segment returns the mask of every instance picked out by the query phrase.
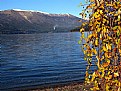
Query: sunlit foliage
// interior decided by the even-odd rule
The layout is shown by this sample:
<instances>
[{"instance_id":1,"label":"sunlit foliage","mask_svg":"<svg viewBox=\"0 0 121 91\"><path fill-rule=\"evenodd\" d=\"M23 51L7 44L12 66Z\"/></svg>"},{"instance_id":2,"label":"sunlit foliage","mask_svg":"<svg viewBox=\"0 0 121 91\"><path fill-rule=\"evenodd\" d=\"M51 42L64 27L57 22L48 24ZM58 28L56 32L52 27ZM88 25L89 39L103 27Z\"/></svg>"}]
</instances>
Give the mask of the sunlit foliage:
<instances>
[{"instance_id":1,"label":"sunlit foliage","mask_svg":"<svg viewBox=\"0 0 121 91\"><path fill-rule=\"evenodd\" d=\"M81 43L81 47L83 51L85 56L84 59L88 62L88 66L86 70L85 83L86 84L90 85L91 83L92 87L91 90L96 91L121 91L121 0L85 0L88 2L85 4L81 4L81 6L85 9L79 14L83 17L81 18L85 18L89 17L89 21L85 23L82 24L82 28L80 29L81 35L80 39ZM92 65L96 65L97 69L95 71L91 72L90 73L90 69ZM87 23L89 26L89 31L85 33L85 29L83 28Z\"/></svg>"}]
</instances>

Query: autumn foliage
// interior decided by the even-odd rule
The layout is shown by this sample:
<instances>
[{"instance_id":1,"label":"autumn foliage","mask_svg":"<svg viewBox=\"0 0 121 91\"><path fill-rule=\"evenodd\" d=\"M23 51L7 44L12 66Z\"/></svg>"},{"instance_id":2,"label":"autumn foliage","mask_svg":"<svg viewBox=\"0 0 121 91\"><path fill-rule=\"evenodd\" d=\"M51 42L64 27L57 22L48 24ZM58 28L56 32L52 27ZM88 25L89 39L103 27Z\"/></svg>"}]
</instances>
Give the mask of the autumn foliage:
<instances>
[{"instance_id":1,"label":"autumn foliage","mask_svg":"<svg viewBox=\"0 0 121 91\"><path fill-rule=\"evenodd\" d=\"M91 90L96 91L121 91L121 0L85 0L89 2L86 4L84 4L80 5L84 7L84 9L80 14L83 18L89 17L89 21L83 24L82 23L82 28L80 29L81 35L80 40L82 41L81 46L85 56L84 58L88 63L87 70L86 68L85 84L92 85L92 88L90 88ZM87 23L89 26L89 31L87 32L86 33L84 28L83 28ZM94 64L97 68L95 71L91 72L90 71L91 66L93 66ZM85 9L84 5L85 6L87 7Z\"/></svg>"}]
</instances>

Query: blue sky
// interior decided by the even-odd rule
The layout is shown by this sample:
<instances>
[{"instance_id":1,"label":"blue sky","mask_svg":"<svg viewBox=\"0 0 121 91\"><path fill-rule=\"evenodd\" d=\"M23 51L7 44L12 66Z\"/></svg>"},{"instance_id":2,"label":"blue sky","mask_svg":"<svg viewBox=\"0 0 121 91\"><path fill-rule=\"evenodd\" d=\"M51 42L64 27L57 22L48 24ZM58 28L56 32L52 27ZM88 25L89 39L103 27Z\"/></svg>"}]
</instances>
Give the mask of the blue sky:
<instances>
[{"instance_id":1,"label":"blue sky","mask_svg":"<svg viewBox=\"0 0 121 91\"><path fill-rule=\"evenodd\" d=\"M78 6L80 2L84 2L84 0L0 0L0 10L14 9L18 9L31 10L37 10L50 13L58 13L56 14L62 13L60 14L67 13L72 14L76 16L79 16L80 11L81 13L82 7L78 7Z\"/></svg>"}]
</instances>

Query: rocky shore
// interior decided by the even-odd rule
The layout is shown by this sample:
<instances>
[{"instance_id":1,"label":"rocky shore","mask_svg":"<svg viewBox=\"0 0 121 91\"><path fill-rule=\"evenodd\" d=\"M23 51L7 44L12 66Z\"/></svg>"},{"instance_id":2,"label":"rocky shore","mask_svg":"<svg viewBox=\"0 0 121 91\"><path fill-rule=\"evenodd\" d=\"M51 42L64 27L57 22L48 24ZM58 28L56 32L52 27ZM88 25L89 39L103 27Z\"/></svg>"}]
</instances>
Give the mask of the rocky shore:
<instances>
[{"instance_id":1,"label":"rocky shore","mask_svg":"<svg viewBox=\"0 0 121 91\"><path fill-rule=\"evenodd\" d=\"M29 90L30 91L90 91L91 85L86 85L83 83L74 83L70 84L63 86L50 87L41 89L37 89Z\"/></svg>"}]
</instances>

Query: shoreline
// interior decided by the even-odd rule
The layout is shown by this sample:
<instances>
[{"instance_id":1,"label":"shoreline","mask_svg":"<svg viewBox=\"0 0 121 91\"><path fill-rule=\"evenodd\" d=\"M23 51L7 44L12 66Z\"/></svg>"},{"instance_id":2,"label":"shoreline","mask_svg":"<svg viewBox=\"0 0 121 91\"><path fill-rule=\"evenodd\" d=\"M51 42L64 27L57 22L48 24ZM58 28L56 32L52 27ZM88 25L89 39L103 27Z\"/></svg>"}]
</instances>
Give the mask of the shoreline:
<instances>
[{"instance_id":1,"label":"shoreline","mask_svg":"<svg viewBox=\"0 0 121 91\"><path fill-rule=\"evenodd\" d=\"M19 88L18 87L14 88L11 89L11 88L4 90L6 89L2 89L2 91L84 91L85 88L88 88L88 90L86 91L89 91L89 86L88 84L87 86L83 83L85 82L69 82L71 83L59 84L52 85L42 86L43 85L38 86L40 85L36 86L26 87L26 86Z\"/></svg>"},{"instance_id":2,"label":"shoreline","mask_svg":"<svg viewBox=\"0 0 121 91\"><path fill-rule=\"evenodd\" d=\"M84 82L79 82L77 83L72 83L63 85L59 85L51 87L42 88L41 90L41 88L37 88L29 90L26 91L90 91L90 87L91 89L92 85L85 85Z\"/></svg>"},{"instance_id":3,"label":"shoreline","mask_svg":"<svg viewBox=\"0 0 121 91\"><path fill-rule=\"evenodd\" d=\"M80 82L74 82L76 83L63 84L61 85L49 86L41 88L37 87L39 88L34 88L26 91L83 91L83 87L84 83Z\"/></svg>"}]
</instances>

